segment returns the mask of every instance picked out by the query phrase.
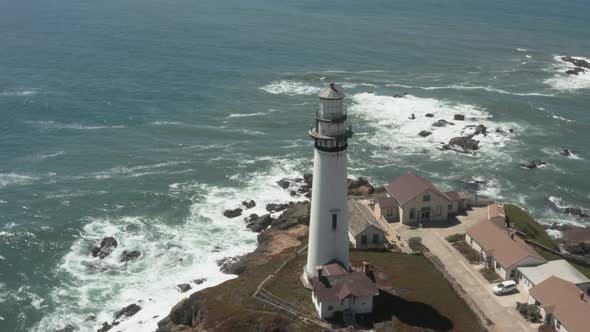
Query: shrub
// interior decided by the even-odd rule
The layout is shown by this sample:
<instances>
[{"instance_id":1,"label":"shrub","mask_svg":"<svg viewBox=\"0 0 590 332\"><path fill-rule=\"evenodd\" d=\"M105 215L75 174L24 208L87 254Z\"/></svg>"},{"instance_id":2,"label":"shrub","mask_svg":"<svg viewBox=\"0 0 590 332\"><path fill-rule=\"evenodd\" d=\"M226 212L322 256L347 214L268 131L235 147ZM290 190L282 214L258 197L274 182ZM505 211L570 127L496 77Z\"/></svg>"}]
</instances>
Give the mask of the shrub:
<instances>
[{"instance_id":1,"label":"shrub","mask_svg":"<svg viewBox=\"0 0 590 332\"><path fill-rule=\"evenodd\" d=\"M420 252L425 250L424 244L423 246L421 237L413 237L408 240L409 247L413 250L411 251L416 251Z\"/></svg>"},{"instance_id":2,"label":"shrub","mask_svg":"<svg viewBox=\"0 0 590 332\"><path fill-rule=\"evenodd\" d=\"M459 234L448 235L450 236L445 237L445 238L448 242L452 243L465 240L465 234L457 233Z\"/></svg>"}]
</instances>

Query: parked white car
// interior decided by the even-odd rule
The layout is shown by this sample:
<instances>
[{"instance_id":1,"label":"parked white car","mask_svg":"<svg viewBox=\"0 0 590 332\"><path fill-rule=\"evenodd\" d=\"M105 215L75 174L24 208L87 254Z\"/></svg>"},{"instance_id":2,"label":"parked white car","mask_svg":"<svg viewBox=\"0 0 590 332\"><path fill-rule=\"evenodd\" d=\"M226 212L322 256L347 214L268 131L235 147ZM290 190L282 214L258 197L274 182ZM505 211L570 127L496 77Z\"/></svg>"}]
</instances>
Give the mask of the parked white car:
<instances>
[{"instance_id":1,"label":"parked white car","mask_svg":"<svg viewBox=\"0 0 590 332\"><path fill-rule=\"evenodd\" d=\"M499 295L511 293L515 291L516 291L517 286L516 282L512 280L507 280L509 281L504 281L500 283L499 283L492 288L492 292L496 295Z\"/></svg>"}]
</instances>

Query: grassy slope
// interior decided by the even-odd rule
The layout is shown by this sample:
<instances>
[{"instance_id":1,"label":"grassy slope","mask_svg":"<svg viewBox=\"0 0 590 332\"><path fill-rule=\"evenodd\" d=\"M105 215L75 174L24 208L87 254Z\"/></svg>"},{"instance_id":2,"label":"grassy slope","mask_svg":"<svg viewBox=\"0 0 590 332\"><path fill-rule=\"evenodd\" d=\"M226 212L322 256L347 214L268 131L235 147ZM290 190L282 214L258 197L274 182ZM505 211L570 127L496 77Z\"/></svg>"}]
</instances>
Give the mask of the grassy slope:
<instances>
[{"instance_id":1,"label":"grassy slope","mask_svg":"<svg viewBox=\"0 0 590 332\"><path fill-rule=\"evenodd\" d=\"M528 235L529 239L533 240L555 250L559 250L558 246L539 223L532 218L528 213L515 205L505 204L505 211L510 222L514 227Z\"/></svg>"},{"instance_id":2,"label":"grassy slope","mask_svg":"<svg viewBox=\"0 0 590 332\"><path fill-rule=\"evenodd\" d=\"M542 226L530 216L527 212L516 206L508 204L505 204L506 214L513 226L527 234L529 238L556 250L560 249L554 240L548 235ZM549 261L561 259L563 258L548 251L536 248L535 248L539 254ZM569 262L587 277L590 278L590 268L571 262Z\"/></svg>"}]
</instances>

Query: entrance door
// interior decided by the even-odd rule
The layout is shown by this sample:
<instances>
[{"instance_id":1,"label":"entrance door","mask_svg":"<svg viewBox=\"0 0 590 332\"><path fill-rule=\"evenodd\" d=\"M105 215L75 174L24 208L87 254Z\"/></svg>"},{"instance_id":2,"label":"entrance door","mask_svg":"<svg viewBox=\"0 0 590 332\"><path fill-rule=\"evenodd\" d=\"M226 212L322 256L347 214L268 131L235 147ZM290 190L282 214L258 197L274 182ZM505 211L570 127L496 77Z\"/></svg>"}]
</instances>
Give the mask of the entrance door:
<instances>
[{"instance_id":1,"label":"entrance door","mask_svg":"<svg viewBox=\"0 0 590 332\"><path fill-rule=\"evenodd\" d=\"M430 207L425 207L421 209L420 216L420 220L423 221L427 221L430 219L430 215L431 211Z\"/></svg>"}]
</instances>

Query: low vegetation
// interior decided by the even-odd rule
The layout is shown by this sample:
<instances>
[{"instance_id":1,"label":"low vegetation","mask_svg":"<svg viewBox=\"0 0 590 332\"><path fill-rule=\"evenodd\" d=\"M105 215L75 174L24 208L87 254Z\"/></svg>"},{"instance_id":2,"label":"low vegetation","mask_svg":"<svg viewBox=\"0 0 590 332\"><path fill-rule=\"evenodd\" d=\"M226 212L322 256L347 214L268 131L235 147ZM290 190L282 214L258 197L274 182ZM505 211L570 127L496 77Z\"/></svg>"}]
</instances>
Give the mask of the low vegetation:
<instances>
[{"instance_id":1,"label":"low vegetation","mask_svg":"<svg viewBox=\"0 0 590 332\"><path fill-rule=\"evenodd\" d=\"M420 237L413 237L408 239L408 244L411 250L415 252L420 252L427 251L427 249L422 243L422 238Z\"/></svg>"},{"instance_id":2,"label":"low vegetation","mask_svg":"<svg viewBox=\"0 0 590 332\"><path fill-rule=\"evenodd\" d=\"M486 280L488 280L488 282L493 283L502 281L502 278L492 269L488 267L487 267L480 269L480 271L479 271Z\"/></svg>"},{"instance_id":3,"label":"low vegetation","mask_svg":"<svg viewBox=\"0 0 590 332\"><path fill-rule=\"evenodd\" d=\"M470 264L478 264L480 263L480 259L481 257L479 253L468 244L464 241L458 241L451 244L467 259L468 260Z\"/></svg>"},{"instance_id":4,"label":"low vegetation","mask_svg":"<svg viewBox=\"0 0 590 332\"><path fill-rule=\"evenodd\" d=\"M517 302L516 308L523 317L529 321L535 323L540 321L541 317L539 310L534 304L530 304Z\"/></svg>"},{"instance_id":5,"label":"low vegetation","mask_svg":"<svg viewBox=\"0 0 590 332\"><path fill-rule=\"evenodd\" d=\"M459 234L453 234L446 237L445 238L448 242L453 243L460 241L464 241L465 239L465 234L461 233L457 233Z\"/></svg>"},{"instance_id":6,"label":"low vegetation","mask_svg":"<svg viewBox=\"0 0 590 332\"><path fill-rule=\"evenodd\" d=\"M515 205L505 204L504 206L506 215L512 227L525 233L529 239L537 242L547 247L555 250L559 250L557 243L548 235L542 225L536 221L525 211Z\"/></svg>"}]
</instances>

